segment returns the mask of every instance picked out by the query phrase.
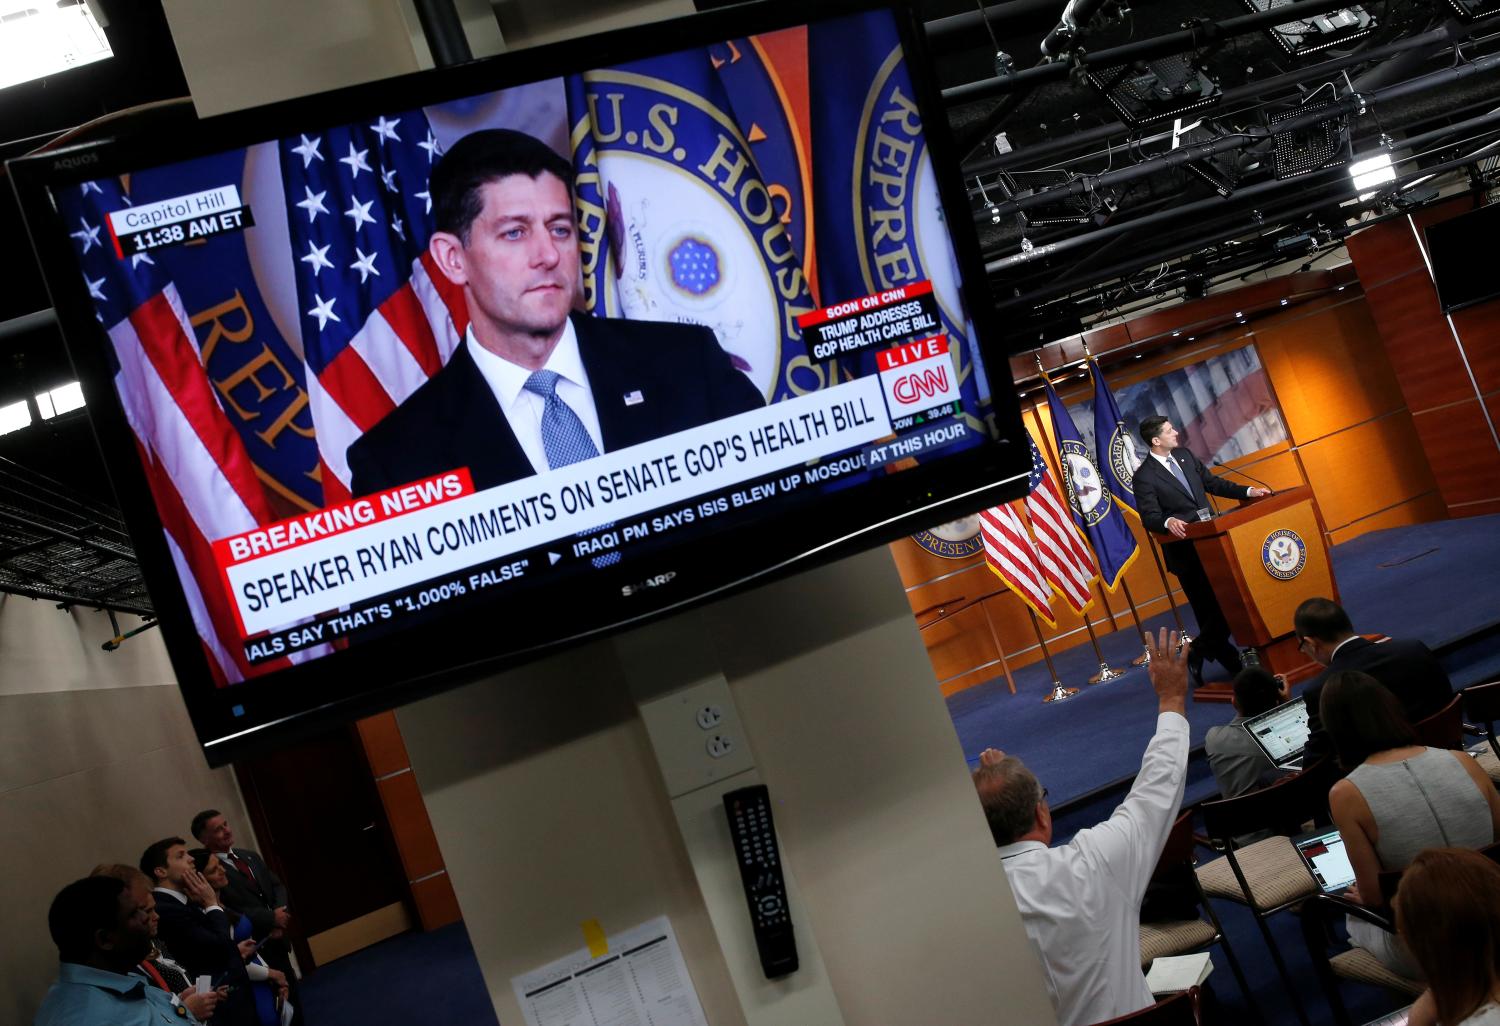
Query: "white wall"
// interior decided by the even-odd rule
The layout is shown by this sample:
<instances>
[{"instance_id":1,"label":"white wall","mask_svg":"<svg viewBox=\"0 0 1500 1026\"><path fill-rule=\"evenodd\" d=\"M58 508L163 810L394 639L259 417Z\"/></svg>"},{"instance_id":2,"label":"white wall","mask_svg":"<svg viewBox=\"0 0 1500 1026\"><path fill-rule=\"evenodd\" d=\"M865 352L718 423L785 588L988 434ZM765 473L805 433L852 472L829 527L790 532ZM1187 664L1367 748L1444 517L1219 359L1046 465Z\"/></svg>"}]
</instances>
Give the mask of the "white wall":
<instances>
[{"instance_id":1,"label":"white wall","mask_svg":"<svg viewBox=\"0 0 1500 1026\"><path fill-rule=\"evenodd\" d=\"M249 840L250 833L237 787L230 770L210 770L197 744L159 635L150 631L129 640L117 652L104 653L99 646L115 634L106 614L82 610L61 611L55 604L0 594L0 903L6 928L0 932L0 1023L28 1023L56 973L56 953L48 934L45 914L55 892L102 862L136 863L147 845L167 835L186 836L192 815L209 806L226 812ZM129 631L141 621L123 615L120 629Z\"/></svg>"},{"instance_id":2,"label":"white wall","mask_svg":"<svg viewBox=\"0 0 1500 1026\"><path fill-rule=\"evenodd\" d=\"M889 555L883 548L648 629L686 632L685 645L707 636L741 712L758 769L773 794L784 859L796 879L802 903L792 911L814 935L844 1022L852 1026L929 1022L1053 1022L1052 1012L969 779L966 765ZM403 708L398 719L501 1023L522 1022L509 978L583 946L579 922L597 918L608 932L663 913L671 917L711 1024L727 1026L745 1021L641 723L623 678L644 672L620 662L630 639L596 644Z\"/></svg>"}]
</instances>

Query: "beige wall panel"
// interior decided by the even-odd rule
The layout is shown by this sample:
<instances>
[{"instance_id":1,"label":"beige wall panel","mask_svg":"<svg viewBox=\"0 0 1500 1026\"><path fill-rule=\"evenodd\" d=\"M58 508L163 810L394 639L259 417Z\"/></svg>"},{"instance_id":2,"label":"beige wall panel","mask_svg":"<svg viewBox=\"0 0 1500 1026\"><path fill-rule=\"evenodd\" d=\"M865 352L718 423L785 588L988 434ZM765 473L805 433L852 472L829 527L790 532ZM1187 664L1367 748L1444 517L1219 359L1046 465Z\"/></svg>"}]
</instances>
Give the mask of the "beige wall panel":
<instances>
[{"instance_id":1,"label":"beige wall panel","mask_svg":"<svg viewBox=\"0 0 1500 1026\"><path fill-rule=\"evenodd\" d=\"M4 653L3 671L0 675L0 696L45 691L133 687L176 682L159 633L150 631L129 640L115 652L104 652L100 646L115 634L106 613L83 609L59 610L54 603L0 593L0 652ZM121 632L135 629L144 621L127 613L117 616Z\"/></svg>"},{"instance_id":2,"label":"beige wall panel","mask_svg":"<svg viewBox=\"0 0 1500 1026\"><path fill-rule=\"evenodd\" d=\"M908 611L895 567L884 551L876 550L708 608L703 616L735 695L761 772L777 803L777 824L848 1026L929 1022L938 1007L944 1022L1052 1023L1052 1009L972 787L964 758ZM746 631L745 624L775 624L775 630Z\"/></svg>"},{"instance_id":3,"label":"beige wall panel","mask_svg":"<svg viewBox=\"0 0 1500 1026\"><path fill-rule=\"evenodd\" d=\"M579 923L596 918L607 933L664 914L670 917L709 1021L730 1026L745 1022L700 896L643 726L637 717L608 643L583 648L404 707L396 714L490 995L501 1023L523 1022L510 978L584 946Z\"/></svg>"},{"instance_id":4,"label":"beige wall panel","mask_svg":"<svg viewBox=\"0 0 1500 1026\"><path fill-rule=\"evenodd\" d=\"M314 4L297 0L258 0L253 4L229 0L164 0L163 6L199 116L208 116L416 71L418 62L398 3L361 0L320 0Z\"/></svg>"}]
</instances>

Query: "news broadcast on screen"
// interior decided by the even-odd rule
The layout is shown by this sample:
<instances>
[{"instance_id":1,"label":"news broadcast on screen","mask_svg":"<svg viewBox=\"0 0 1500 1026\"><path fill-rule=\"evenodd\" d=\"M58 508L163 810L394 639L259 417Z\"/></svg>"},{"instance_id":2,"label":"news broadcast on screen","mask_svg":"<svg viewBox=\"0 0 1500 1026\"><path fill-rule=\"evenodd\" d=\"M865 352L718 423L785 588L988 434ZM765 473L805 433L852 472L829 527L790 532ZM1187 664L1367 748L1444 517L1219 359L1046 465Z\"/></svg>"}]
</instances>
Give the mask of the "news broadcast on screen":
<instances>
[{"instance_id":1,"label":"news broadcast on screen","mask_svg":"<svg viewBox=\"0 0 1500 1026\"><path fill-rule=\"evenodd\" d=\"M514 604L537 586L602 579L622 598L670 585L677 572L656 556L711 534L731 540L771 515L803 509L810 529L827 499L994 444L999 431L895 11L880 8L335 123L288 123L282 136L49 189L106 345L109 371L212 682L221 688L293 668L503 597Z\"/></svg>"}]
</instances>

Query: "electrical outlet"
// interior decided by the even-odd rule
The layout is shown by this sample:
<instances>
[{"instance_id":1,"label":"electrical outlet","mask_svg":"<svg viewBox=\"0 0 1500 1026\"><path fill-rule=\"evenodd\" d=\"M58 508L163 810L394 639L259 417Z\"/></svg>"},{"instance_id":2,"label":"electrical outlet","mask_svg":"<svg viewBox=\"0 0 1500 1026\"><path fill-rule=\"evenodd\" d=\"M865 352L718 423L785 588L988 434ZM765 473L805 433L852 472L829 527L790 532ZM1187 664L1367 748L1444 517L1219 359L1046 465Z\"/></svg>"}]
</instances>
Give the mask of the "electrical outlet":
<instances>
[{"instance_id":1,"label":"electrical outlet","mask_svg":"<svg viewBox=\"0 0 1500 1026\"><path fill-rule=\"evenodd\" d=\"M711 758L721 759L730 754L736 747L735 742L729 737L723 734L714 734L707 740L706 751Z\"/></svg>"},{"instance_id":2,"label":"electrical outlet","mask_svg":"<svg viewBox=\"0 0 1500 1026\"><path fill-rule=\"evenodd\" d=\"M716 705L710 704L699 708L696 714L696 721L699 727L705 731L714 728L723 720L723 713L720 707Z\"/></svg>"}]
</instances>

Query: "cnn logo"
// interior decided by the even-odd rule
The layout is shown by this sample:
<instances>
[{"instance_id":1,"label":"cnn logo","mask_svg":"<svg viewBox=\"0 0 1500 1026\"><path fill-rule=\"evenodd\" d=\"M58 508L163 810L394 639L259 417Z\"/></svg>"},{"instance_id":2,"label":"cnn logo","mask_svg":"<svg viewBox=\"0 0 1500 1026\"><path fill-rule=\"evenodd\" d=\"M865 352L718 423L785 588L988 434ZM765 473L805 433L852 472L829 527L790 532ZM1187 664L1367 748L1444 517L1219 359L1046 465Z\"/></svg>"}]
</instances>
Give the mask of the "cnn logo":
<instances>
[{"instance_id":1,"label":"cnn logo","mask_svg":"<svg viewBox=\"0 0 1500 1026\"><path fill-rule=\"evenodd\" d=\"M950 391L949 368L941 365L900 375L892 384L891 393L898 402L905 405L921 403L936 397L946 397Z\"/></svg>"}]
</instances>

